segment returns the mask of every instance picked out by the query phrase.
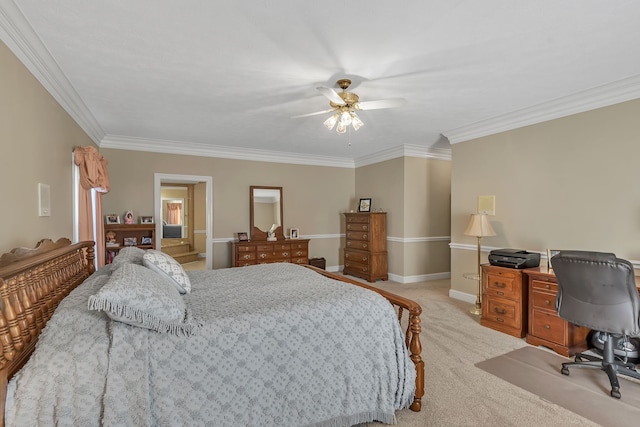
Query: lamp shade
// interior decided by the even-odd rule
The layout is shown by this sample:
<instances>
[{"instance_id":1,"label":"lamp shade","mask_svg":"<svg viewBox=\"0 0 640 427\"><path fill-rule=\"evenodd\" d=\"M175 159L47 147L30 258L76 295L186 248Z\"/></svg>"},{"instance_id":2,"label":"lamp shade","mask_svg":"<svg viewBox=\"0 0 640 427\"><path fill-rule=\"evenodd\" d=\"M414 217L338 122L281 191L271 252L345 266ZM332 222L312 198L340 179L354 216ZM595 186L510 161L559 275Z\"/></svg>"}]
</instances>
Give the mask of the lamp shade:
<instances>
[{"instance_id":1,"label":"lamp shade","mask_svg":"<svg viewBox=\"0 0 640 427\"><path fill-rule=\"evenodd\" d=\"M484 214L472 214L468 225L465 231L464 230L464 235L479 237L495 236L496 234L491 225L488 219L488 215Z\"/></svg>"}]
</instances>

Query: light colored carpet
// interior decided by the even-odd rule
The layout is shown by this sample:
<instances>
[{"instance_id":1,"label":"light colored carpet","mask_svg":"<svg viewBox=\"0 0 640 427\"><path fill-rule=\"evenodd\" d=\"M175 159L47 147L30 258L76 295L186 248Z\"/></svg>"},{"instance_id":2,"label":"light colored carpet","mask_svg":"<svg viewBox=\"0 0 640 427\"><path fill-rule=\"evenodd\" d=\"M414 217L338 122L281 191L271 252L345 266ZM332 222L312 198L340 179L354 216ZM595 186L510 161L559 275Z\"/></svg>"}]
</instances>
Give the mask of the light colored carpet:
<instances>
[{"instance_id":1,"label":"light colored carpet","mask_svg":"<svg viewBox=\"0 0 640 427\"><path fill-rule=\"evenodd\" d=\"M560 374L559 369L562 363L570 360L549 350L528 346L476 364L480 368L545 399L560 405L602 425L623 427L640 426L640 384L635 380L628 380L619 375L621 400L610 397L610 384L607 375L601 370L578 368L570 368L570 376Z\"/></svg>"},{"instance_id":2,"label":"light colored carpet","mask_svg":"<svg viewBox=\"0 0 640 427\"><path fill-rule=\"evenodd\" d=\"M391 282L375 282L376 286L417 301L423 307L421 340L423 348L422 357L425 362L425 393L421 412L417 413L407 409L396 412L399 427L447 426L596 426L599 425L566 409L476 367L476 363L493 358L516 349L528 346L525 341L481 326L478 317L467 313L471 305L448 297L450 285L449 279L411 284L402 284ZM384 424L368 423L368 427L380 427Z\"/></svg>"}]
</instances>

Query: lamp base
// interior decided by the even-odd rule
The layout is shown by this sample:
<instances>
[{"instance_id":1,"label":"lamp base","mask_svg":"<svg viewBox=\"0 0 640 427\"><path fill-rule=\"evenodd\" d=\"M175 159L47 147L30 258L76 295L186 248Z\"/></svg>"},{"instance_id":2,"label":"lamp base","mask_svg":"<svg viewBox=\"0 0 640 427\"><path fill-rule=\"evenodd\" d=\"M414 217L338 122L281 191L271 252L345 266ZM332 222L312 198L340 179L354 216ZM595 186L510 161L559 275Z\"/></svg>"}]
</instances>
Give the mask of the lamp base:
<instances>
[{"instance_id":1,"label":"lamp base","mask_svg":"<svg viewBox=\"0 0 640 427\"><path fill-rule=\"evenodd\" d=\"M480 304L478 303L476 303L474 307L469 310L469 313L476 315L481 315L482 313L482 309Z\"/></svg>"}]
</instances>

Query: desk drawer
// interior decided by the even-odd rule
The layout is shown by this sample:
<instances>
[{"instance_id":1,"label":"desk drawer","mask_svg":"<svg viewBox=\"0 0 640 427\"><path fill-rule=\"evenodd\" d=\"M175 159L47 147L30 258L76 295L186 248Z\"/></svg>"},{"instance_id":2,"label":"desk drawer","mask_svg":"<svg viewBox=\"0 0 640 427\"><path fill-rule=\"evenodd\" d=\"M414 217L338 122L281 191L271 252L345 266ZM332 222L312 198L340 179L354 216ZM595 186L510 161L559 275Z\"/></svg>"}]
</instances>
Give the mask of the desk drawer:
<instances>
[{"instance_id":1,"label":"desk drawer","mask_svg":"<svg viewBox=\"0 0 640 427\"><path fill-rule=\"evenodd\" d=\"M484 300L482 305L483 311L483 318L509 327L518 328L521 326L521 314L520 305L515 301L507 299L495 297L489 297Z\"/></svg>"},{"instance_id":2,"label":"desk drawer","mask_svg":"<svg viewBox=\"0 0 640 427\"><path fill-rule=\"evenodd\" d=\"M532 309L536 309L547 310L555 314L556 312L555 303L556 297L556 293L544 292L533 290L531 293L531 303Z\"/></svg>"},{"instance_id":3,"label":"desk drawer","mask_svg":"<svg viewBox=\"0 0 640 427\"><path fill-rule=\"evenodd\" d=\"M530 284L532 291L540 290L548 292L557 293L558 287L557 283L550 279L545 280L538 278L531 278Z\"/></svg>"},{"instance_id":4,"label":"desk drawer","mask_svg":"<svg viewBox=\"0 0 640 427\"><path fill-rule=\"evenodd\" d=\"M494 295L503 298L507 298L520 299L521 290L517 285L515 275L508 273L488 273L484 288L485 294Z\"/></svg>"},{"instance_id":5,"label":"desk drawer","mask_svg":"<svg viewBox=\"0 0 640 427\"><path fill-rule=\"evenodd\" d=\"M563 319L559 318L556 314L550 313L546 311L533 309L531 312L531 317L529 320L531 333L536 337L564 346L568 345L565 341L567 324Z\"/></svg>"}]
</instances>

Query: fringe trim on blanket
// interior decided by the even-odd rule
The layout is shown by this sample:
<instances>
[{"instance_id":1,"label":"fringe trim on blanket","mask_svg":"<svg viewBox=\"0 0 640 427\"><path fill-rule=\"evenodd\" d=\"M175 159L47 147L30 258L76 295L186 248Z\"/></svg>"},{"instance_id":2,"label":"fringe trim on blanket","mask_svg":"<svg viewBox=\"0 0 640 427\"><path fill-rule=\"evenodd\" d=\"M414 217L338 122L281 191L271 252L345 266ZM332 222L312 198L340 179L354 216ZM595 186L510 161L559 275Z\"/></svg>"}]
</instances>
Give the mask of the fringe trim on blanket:
<instances>
[{"instance_id":1,"label":"fringe trim on blanket","mask_svg":"<svg viewBox=\"0 0 640 427\"><path fill-rule=\"evenodd\" d=\"M192 319L185 322L167 322L155 316L149 314L139 309L135 309L128 306L115 303L107 299L91 295L88 301L88 309L96 311L103 311L116 317L112 319L126 323L134 322L139 326L156 331L160 333L168 333L180 336L188 336L196 334L199 328L203 326L203 322L198 320Z\"/></svg>"},{"instance_id":2,"label":"fringe trim on blanket","mask_svg":"<svg viewBox=\"0 0 640 427\"><path fill-rule=\"evenodd\" d=\"M350 415L340 416L318 423L312 424L313 427L334 427L351 426L368 422L378 421L387 424L391 424L395 425L397 423L396 418L394 413L389 414L389 413L381 411L371 411Z\"/></svg>"}]
</instances>

